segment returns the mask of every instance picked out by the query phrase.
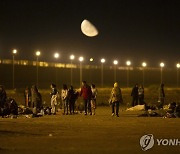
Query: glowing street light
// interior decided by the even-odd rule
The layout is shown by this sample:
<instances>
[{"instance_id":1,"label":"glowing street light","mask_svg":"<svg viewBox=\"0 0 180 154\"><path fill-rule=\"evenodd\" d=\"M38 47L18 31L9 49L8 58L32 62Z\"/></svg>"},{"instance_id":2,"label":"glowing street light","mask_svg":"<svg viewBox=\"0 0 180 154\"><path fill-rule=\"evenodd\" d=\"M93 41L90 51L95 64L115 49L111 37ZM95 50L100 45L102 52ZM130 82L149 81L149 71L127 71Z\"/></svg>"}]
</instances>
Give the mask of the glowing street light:
<instances>
[{"instance_id":1,"label":"glowing street light","mask_svg":"<svg viewBox=\"0 0 180 154\"><path fill-rule=\"evenodd\" d=\"M70 76L71 86L73 83L73 75L72 70L73 72L72 68L73 70L72 66L72 62L75 58L75 56L74 55L70 55L70 57L69 57L71 61L71 67L70 72Z\"/></svg>"},{"instance_id":2,"label":"glowing street light","mask_svg":"<svg viewBox=\"0 0 180 154\"><path fill-rule=\"evenodd\" d=\"M38 67L39 63L38 65L39 61L39 57L41 54L41 52L40 51L36 51L35 55L36 53L36 84L38 88L38 79L39 77L38 78L39 72Z\"/></svg>"},{"instance_id":3,"label":"glowing street light","mask_svg":"<svg viewBox=\"0 0 180 154\"><path fill-rule=\"evenodd\" d=\"M114 67L114 84L116 81L116 75L117 77L116 72L116 66L118 65L118 61L116 60L113 61Z\"/></svg>"},{"instance_id":4,"label":"glowing street light","mask_svg":"<svg viewBox=\"0 0 180 154\"><path fill-rule=\"evenodd\" d=\"M95 60L92 58L90 58L90 62L93 62Z\"/></svg>"},{"instance_id":5,"label":"glowing street light","mask_svg":"<svg viewBox=\"0 0 180 154\"><path fill-rule=\"evenodd\" d=\"M179 86L179 75L180 63L178 63L176 64L177 70L177 89Z\"/></svg>"},{"instance_id":6,"label":"glowing street light","mask_svg":"<svg viewBox=\"0 0 180 154\"><path fill-rule=\"evenodd\" d=\"M165 65L162 61L160 64L160 69L161 79L161 83L163 83L163 69Z\"/></svg>"},{"instance_id":7,"label":"glowing street light","mask_svg":"<svg viewBox=\"0 0 180 154\"><path fill-rule=\"evenodd\" d=\"M15 55L17 54L17 50L15 49L12 50L13 66L13 70L11 71L13 71L12 75L13 73L12 78L12 87L14 90L15 86L15 70L14 66L16 65L14 65L15 59Z\"/></svg>"},{"instance_id":8,"label":"glowing street light","mask_svg":"<svg viewBox=\"0 0 180 154\"><path fill-rule=\"evenodd\" d=\"M54 58L58 59L59 57L59 53L54 53Z\"/></svg>"},{"instance_id":9,"label":"glowing street light","mask_svg":"<svg viewBox=\"0 0 180 154\"><path fill-rule=\"evenodd\" d=\"M129 87L129 66L131 65L131 61L127 60L129 61L126 61L127 69L127 87Z\"/></svg>"},{"instance_id":10,"label":"glowing street light","mask_svg":"<svg viewBox=\"0 0 180 154\"><path fill-rule=\"evenodd\" d=\"M145 63L144 61L142 64L143 70L142 68L143 74L143 87L145 83L144 84L145 78L145 69L147 65L146 61Z\"/></svg>"},{"instance_id":11,"label":"glowing street light","mask_svg":"<svg viewBox=\"0 0 180 154\"><path fill-rule=\"evenodd\" d=\"M80 65L80 86L81 88L82 78L82 62L84 61L84 57L80 56L82 57L79 57Z\"/></svg>"},{"instance_id":12,"label":"glowing street light","mask_svg":"<svg viewBox=\"0 0 180 154\"><path fill-rule=\"evenodd\" d=\"M126 65L129 66L131 65L131 61L127 60L129 61L126 61Z\"/></svg>"},{"instance_id":13,"label":"glowing street light","mask_svg":"<svg viewBox=\"0 0 180 154\"><path fill-rule=\"evenodd\" d=\"M104 64L106 60L103 58L99 61L101 61L101 86L102 88L104 83L103 72L103 64Z\"/></svg>"}]
</instances>

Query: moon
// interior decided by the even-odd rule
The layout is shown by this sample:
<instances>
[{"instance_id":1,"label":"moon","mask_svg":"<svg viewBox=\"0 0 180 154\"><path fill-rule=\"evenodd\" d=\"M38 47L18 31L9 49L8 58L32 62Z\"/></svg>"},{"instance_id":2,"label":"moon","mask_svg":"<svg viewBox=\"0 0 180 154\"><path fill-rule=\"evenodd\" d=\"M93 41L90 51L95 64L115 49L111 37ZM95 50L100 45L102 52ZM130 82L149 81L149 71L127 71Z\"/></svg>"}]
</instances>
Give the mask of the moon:
<instances>
[{"instance_id":1,"label":"moon","mask_svg":"<svg viewBox=\"0 0 180 154\"><path fill-rule=\"evenodd\" d=\"M85 19L85 20L82 21L81 26L81 30L83 34L89 37L93 37L98 35L98 31L96 27L89 21Z\"/></svg>"}]
</instances>

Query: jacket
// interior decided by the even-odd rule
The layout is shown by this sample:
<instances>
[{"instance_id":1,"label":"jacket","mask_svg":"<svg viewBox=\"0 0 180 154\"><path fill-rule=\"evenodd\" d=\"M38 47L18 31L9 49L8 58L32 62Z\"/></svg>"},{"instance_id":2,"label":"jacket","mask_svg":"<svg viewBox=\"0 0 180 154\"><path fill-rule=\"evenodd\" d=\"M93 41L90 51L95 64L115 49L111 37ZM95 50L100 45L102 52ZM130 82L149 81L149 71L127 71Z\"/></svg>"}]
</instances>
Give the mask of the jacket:
<instances>
[{"instance_id":1,"label":"jacket","mask_svg":"<svg viewBox=\"0 0 180 154\"><path fill-rule=\"evenodd\" d=\"M83 99L91 99L92 93L90 86L86 85L88 86L84 86L81 88L80 95L81 97L82 95Z\"/></svg>"},{"instance_id":2,"label":"jacket","mask_svg":"<svg viewBox=\"0 0 180 154\"><path fill-rule=\"evenodd\" d=\"M114 87L111 92L111 101L113 102L117 102L117 101L121 103L123 102L123 100L121 90L119 87Z\"/></svg>"}]
</instances>

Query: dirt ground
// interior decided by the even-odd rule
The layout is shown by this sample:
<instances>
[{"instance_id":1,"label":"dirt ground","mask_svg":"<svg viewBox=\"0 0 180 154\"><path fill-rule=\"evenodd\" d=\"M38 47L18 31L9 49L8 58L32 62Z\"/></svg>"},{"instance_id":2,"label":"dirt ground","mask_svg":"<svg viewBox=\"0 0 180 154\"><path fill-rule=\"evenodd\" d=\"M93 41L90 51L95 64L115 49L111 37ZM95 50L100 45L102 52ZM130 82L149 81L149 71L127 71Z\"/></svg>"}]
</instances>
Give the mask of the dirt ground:
<instances>
[{"instance_id":1,"label":"dirt ground","mask_svg":"<svg viewBox=\"0 0 180 154\"><path fill-rule=\"evenodd\" d=\"M180 153L180 146L159 146L155 143L154 147L147 151L142 151L139 142L142 135L149 134L153 134L155 138L162 139L160 138L175 139L180 138L180 118L169 119L160 117L138 117L137 115L143 112L127 111L120 111L120 117L111 117L111 109L108 107L98 107L96 116L86 116L82 114L70 115L63 115L59 112L55 115L46 116L38 118L25 118L25 116L16 119L6 118L0 118L0 154L34 154L38 153L61 154L63 153L72 154L76 153L81 154L94 154L127 153Z\"/></svg>"}]
</instances>

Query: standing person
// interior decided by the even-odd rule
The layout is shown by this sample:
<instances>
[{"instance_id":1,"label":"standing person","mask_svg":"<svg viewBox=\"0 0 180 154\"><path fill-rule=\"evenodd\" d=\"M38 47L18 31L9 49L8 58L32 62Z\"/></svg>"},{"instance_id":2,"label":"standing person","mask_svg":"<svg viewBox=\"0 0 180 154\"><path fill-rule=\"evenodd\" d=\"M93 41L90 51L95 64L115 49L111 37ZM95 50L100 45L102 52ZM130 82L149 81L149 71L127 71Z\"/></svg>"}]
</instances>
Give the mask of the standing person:
<instances>
[{"instance_id":1,"label":"standing person","mask_svg":"<svg viewBox=\"0 0 180 154\"><path fill-rule=\"evenodd\" d=\"M4 88L4 86L0 85L0 114L3 118L4 116L4 106L6 102L7 97L6 92Z\"/></svg>"},{"instance_id":2,"label":"standing person","mask_svg":"<svg viewBox=\"0 0 180 154\"><path fill-rule=\"evenodd\" d=\"M74 114L75 107L75 103L77 99L78 95L78 93L74 90L73 86L70 86L70 89L68 91L68 96L69 106L70 114Z\"/></svg>"},{"instance_id":3,"label":"standing person","mask_svg":"<svg viewBox=\"0 0 180 154\"><path fill-rule=\"evenodd\" d=\"M31 100L33 108L33 114L36 115L37 115L38 111L39 113L42 107L42 98L40 93L39 92L37 87L35 86L37 85L33 85L31 89L31 96L32 94Z\"/></svg>"},{"instance_id":4,"label":"standing person","mask_svg":"<svg viewBox=\"0 0 180 154\"><path fill-rule=\"evenodd\" d=\"M164 90L164 86L163 82L160 86L159 91L159 101L160 103L159 108L163 108L163 107L165 100L165 94Z\"/></svg>"},{"instance_id":5,"label":"standing person","mask_svg":"<svg viewBox=\"0 0 180 154\"><path fill-rule=\"evenodd\" d=\"M66 84L63 84L63 87L61 91L61 96L62 102L64 106L64 116L65 114L68 115L68 89Z\"/></svg>"},{"instance_id":6,"label":"standing person","mask_svg":"<svg viewBox=\"0 0 180 154\"><path fill-rule=\"evenodd\" d=\"M138 105L138 84L135 84L135 85L132 90L131 94L132 98L132 106L134 106Z\"/></svg>"},{"instance_id":7,"label":"standing person","mask_svg":"<svg viewBox=\"0 0 180 154\"><path fill-rule=\"evenodd\" d=\"M96 99L98 91L97 90L94 84L92 84L91 87L92 94L91 101L91 110L93 115L95 115L96 103Z\"/></svg>"},{"instance_id":8,"label":"standing person","mask_svg":"<svg viewBox=\"0 0 180 154\"><path fill-rule=\"evenodd\" d=\"M29 87L26 87L24 93L25 103L25 107L31 107L31 91Z\"/></svg>"},{"instance_id":9,"label":"standing person","mask_svg":"<svg viewBox=\"0 0 180 154\"><path fill-rule=\"evenodd\" d=\"M87 108L89 113L91 115L92 115L91 108L91 103L90 105L91 101L90 103L92 94L91 87L85 82L87 81L83 81L82 84L81 91L80 92L80 96L84 97L83 98L84 104L85 115L87 115Z\"/></svg>"},{"instance_id":10,"label":"standing person","mask_svg":"<svg viewBox=\"0 0 180 154\"><path fill-rule=\"evenodd\" d=\"M120 87L119 88L117 81L116 83L115 81L114 86L111 92L111 101L112 105L111 103L112 107L112 116L114 116L115 114L115 108L116 106L116 116L119 117L119 106L121 102L122 104L123 100L122 95Z\"/></svg>"},{"instance_id":11,"label":"standing person","mask_svg":"<svg viewBox=\"0 0 180 154\"><path fill-rule=\"evenodd\" d=\"M138 89L138 95L139 101L139 105L143 105L144 103L144 88L141 84Z\"/></svg>"},{"instance_id":12,"label":"standing person","mask_svg":"<svg viewBox=\"0 0 180 154\"><path fill-rule=\"evenodd\" d=\"M50 87L51 89L51 94L50 92L51 98L51 113L55 115L56 113L56 112L57 98L58 92L55 84L52 83Z\"/></svg>"}]
</instances>

